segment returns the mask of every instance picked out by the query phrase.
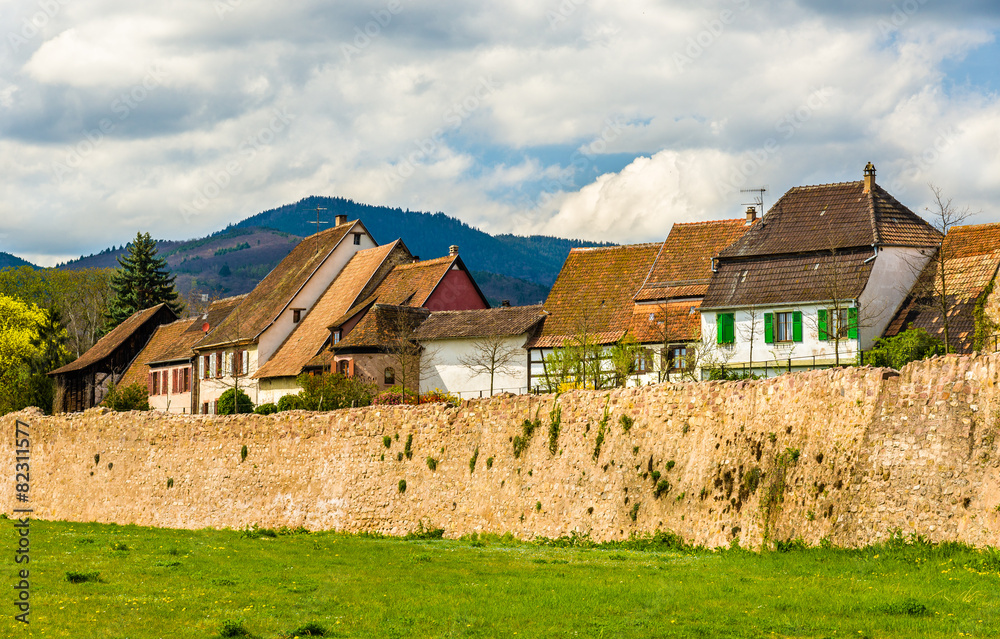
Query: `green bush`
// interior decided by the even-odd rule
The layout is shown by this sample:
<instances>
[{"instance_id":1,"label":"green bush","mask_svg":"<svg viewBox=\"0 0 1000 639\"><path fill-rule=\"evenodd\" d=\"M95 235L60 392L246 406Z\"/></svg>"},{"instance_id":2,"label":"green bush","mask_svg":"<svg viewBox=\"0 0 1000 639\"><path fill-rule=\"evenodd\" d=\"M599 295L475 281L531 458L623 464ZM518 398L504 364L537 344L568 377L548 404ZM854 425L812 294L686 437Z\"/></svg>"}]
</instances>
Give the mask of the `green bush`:
<instances>
[{"instance_id":1,"label":"green bush","mask_svg":"<svg viewBox=\"0 0 1000 639\"><path fill-rule=\"evenodd\" d=\"M282 412L290 410L298 410L303 408L302 401L298 395L284 395L279 400L277 404L277 408L279 412Z\"/></svg>"},{"instance_id":2,"label":"green bush","mask_svg":"<svg viewBox=\"0 0 1000 639\"><path fill-rule=\"evenodd\" d=\"M66 580L70 583L100 582L99 572L88 572L66 571L65 576Z\"/></svg>"},{"instance_id":3,"label":"green bush","mask_svg":"<svg viewBox=\"0 0 1000 639\"><path fill-rule=\"evenodd\" d=\"M148 401L148 390L139 383L135 383L124 387L112 386L102 403L102 405L114 411L121 412L136 410L143 411L151 410Z\"/></svg>"},{"instance_id":4,"label":"green bush","mask_svg":"<svg viewBox=\"0 0 1000 639\"><path fill-rule=\"evenodd\" d=\"M327 632L326 628L314 622L310 622L292 631L288 636L295 637L321 637L326 636Z\"/></svg>"},{"instance_id":5,"label":"green bush","mask_svg":"<svg viewBox=\"0 0 1000 639\"><path fill-rule=\"evenodd\" d=\"M431 471L435 471L437 467L438 461L431 457L427 457L426 462L428 467Z\"/></svg>"},{"instance_id":6,"label":"green bush","mask_svg":"<svg viewBox=\"0 0 1000 639\"><path fill-rule=\"evenodd\" d=\"M398 483L398 492L401 493L405 493L407 486L405 479L401 479Z\"/></svg>"},{"instance_id":7,"label":"green bush","mask_svg":"<svg viewBox=\"0 0 1000 639\"><path fill-rule=\"evenodd\" d=\"M279 412L279 409L277 405L273 403L266 403L258 406L254 411L254 413L262 415L268 415L273 414Z\"/></svg>"},{"instance_id":8,"label":"green bush","mask_svg":"<svg viewBox=\"0 0 1000 639\"><path fill-rule=\"evenodd\" d=\"M228 619L222 622L219 634L223 637L247 637L251 636L249 632L245 627L243 621Z\"/></svg>"},{"instance_id":9,"label":"green bush","mask_svg":"<svg viewBox=\"0 0 1000 639\"><path fill-rule=\"evenodd\" d=\"M391 448L392 438L387 435L383 437L383 444L385 448Z\"/></svg>"},{"instance_id":10,"label":"green bush","mask_svg":"<svg viewBox=\"0 0 1000 639\"><path fill-rule=\"evenodd\" d=\"M941 341L927 333L924 329L911 327L893 337L879 339L872 348L865 356L865 363L873 366L886 367L900 369L907 363L945 353L944 345Z\"/></svg>"},{"instance_id":11,"label":"green bush","mask_svg":"<svg viewBox=\"0 0 1000 639\"><path fill-rule=\"evenodd\" d=\"M315 411L327 411L360 406L367 406L371 404L377 391L377 385L367 382L357 377L348 377L338 373L324 373L319 375L307 374L298 375L296 382L302 389L298 395L302 404L298 408Z\"/></svg>"},{"instance_id":12,"label":"green bush","mask_svg":"<svg viewBox=\"0 0 1000 639\"><path fill-rule=\"evenodd\" d=\"M243 390L237 389L227 389L218 399L216 413L220 415L228 415L240 413L251 413L255 410L253 403L249 397Z\"/></svg>"}]
</instances>

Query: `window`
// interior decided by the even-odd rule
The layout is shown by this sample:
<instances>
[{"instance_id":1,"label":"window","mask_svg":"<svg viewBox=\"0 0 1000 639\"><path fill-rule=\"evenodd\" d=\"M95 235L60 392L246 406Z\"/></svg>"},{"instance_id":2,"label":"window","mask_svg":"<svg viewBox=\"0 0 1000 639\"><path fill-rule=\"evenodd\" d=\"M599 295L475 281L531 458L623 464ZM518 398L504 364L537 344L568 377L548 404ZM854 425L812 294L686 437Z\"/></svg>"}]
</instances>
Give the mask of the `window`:
<instances>
[{"instance_id":1,"label":"window","mask_svg":"<svg viewBox=\"0 0 1000 639\"><path fill-rule=\"evenodd\" d=\"M803 342L802 329L802 314L799 310L774 313L765 313L764 317L765 343Z\"/></svg>"},{"instance_id":2,"label":"window","mask_svg":"<svg viewBox=\"0 0 1000 639\"><path fill-rule=\"evenodd\" d=\"M150 395L155 395L159 394L159 372L152 372L151 374Z\"/></svg>"},{"instance_id":3,"label":"window","mask_svg":"<svg viewBox=\"0 0 1000 639\"><path fill-rule=\"evenodd\" d=\"M683 346L673 346L668 349L668 367L670 371L683 371L687 370L689 361L687 355L687 347L682 345Z\"/></svg>"},{"instance_id":4,"label":"window","mask_svg":"<svg viewBox=\"0 0 1000 639\"><path fill-rule=\"evenodd\" d=\"M210 376L210 355L204 355L201 359L201 375L202 379L208 379Z\"/></svg>"},{"instance_id":5,"label":"window","mask_svg":"<svg viewBox=\"0 0 1000 639\"><path fill-rule=\"evenodd\" d=\"M360 245L361 243L361 233L353 233L353 244L356 245Z\"/></svg>"},{"instance_id":6,"label":"window","mask_svg":"<svg viewBox=\"0 0 1000 639\"><path fill-rule=\"evenodd\" d=\"M395 385L395 375L393 367L387 367L384 371L384 385Z\"/></svg>"},{"instance_id":7,"label":"window","mask_svg":"<svg viewBox=\"0 0 1000 639\"><path fill-rule=\"evenodd\" d=\"M300 322L303 316L306 309L302 308L293 308L292 311L292 318L294 324Z\"/></svg>"},{"instance_id":8,"label":"window","mask_svg":"<svg viewBox=\"0 0 1000 639\"><path fill-rule=\"evenodd\" d=\"M202 414L208 414L209 405L207 401L202 404Z\"/></svg>"},{"instance_id":9,"label":"window","mask_svg":"<svg viewBox=\"0 0 1000 639\"><path fill-rule=\"evenodd\" d=\"M818 336L820 340L832 341L836 339L856 339L858 335L858 322L857 307L836 309L818 309Z\"/></svg>"},{"instance_id":10,"label":"window","mask_svg":"<svg viewBox=\"0 0 1000 639\"><path fill-rule=\"evenodd\" d=\"M717 344L735 344L735 313L720 313L716 315L717 321Z\"/></svg>"},{"instance_id":11,"label":"window","mask_svg":"<svg viewBox=\"0 0 1000 639\"><path fill-rule=\"evenodd\" d=\"M342 332L340 329L333 331L333 343L336 344L341 340Z\"/></svg>"},{"instance_id":12,"label":"window","mask_svg":"<svg viewBox=\"0 0 1000 639\"><path fill-rule=\"evenodd\" d=\"M222 369L223 367L223 360L224 352L213 353L214 361L214 372L216 378L221 378L223 375Z\"/></svg>"},{"instance_id":13,"label":"window","mask_svg":"<svg viewBox=\"0 0 1000 639\"><path fill-rule=\"evenodd\" d=\"M344 376L348 376L350 369L350 360L341 360L337 362L337 372Z\"/></svg>"},{"instance_id":14,"label":"window","mask_svg":"<svg viewBox=\"0 0 1000 639\"><path fill-rule=\"evenodd\" d=\"M653 363L652 354L649 349L641 348L637 354L636 359L636 373L645 373L653 371Z\"/></svg>"}]
</instances>

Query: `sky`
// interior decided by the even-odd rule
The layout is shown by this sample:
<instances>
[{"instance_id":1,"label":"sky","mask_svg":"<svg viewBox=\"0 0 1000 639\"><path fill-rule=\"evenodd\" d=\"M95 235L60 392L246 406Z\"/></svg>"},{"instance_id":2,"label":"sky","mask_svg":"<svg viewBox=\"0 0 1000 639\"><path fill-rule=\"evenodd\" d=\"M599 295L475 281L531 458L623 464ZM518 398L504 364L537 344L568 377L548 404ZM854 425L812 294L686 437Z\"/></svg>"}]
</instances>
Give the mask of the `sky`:
<instances>
[{"instance_id":1,"label":"sky","mask_svg":"<svg viewBox=\"0 0 1000 639\"><path fill-rule=\"evenodd\" d=\"M662 241L673 223L739 217L757 194L740 190L764 187L765 208L793 186L859 180L867 161L877 166L877 182L918 214L933 206L932 184L957 206L978 213L970 223L1000 222L1000 4L992 0L823 0L671 2L643 0L363 1L177 0L6 0L0 4L0 249L45 266L127 242L140 230L162 240L200 237L251 215L313 195L338 196L369 204L445 213L490 233L541 234L625 243Z\"/></svg>"}]
</instances>

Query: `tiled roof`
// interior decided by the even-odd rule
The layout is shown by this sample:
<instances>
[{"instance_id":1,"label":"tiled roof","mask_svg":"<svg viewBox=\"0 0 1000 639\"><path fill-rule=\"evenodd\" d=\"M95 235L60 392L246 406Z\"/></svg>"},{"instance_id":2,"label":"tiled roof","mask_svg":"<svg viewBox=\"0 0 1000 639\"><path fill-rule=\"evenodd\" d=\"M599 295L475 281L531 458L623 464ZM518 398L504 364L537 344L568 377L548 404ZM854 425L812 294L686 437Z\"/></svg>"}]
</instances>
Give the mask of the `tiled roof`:
<instances>
[{"instance_id":1,"label":"tiled roof","mask_svg":"<svg viewBox=\"0 0 1000 639\"><path fill-rule=\"evenodd\" d=\"M689 301L657 304L638 304L634 306L629 332L641 343L670 343L698 341L701 337L701 316L698 302Z\"/></svg>"},{"instance_id":2,"label":"tiled roof","mask_svg":"<svg viewBox=\"0 0 1000 639\"><path fill-rule=\"evenodd\" d=\"M945 258L945 277L950 345L955 352L970 353L974 347L975 327L974 310L977 301L997 274L1000 263L1000 223L953 227L949 231L941 250ZM944 328L938 296L941 290L938 259L933 259L928 263L910 294L885 331L885 337L895 336L911 325L915 328L922 328L939 339L944 340Z\"/></svg>"},{"instance_id":3,"label":"tiled roof","mask_svg":"<svg viewBox=\"0 0 1000 639\"><path fill-rule=\"evenodd\" d=\"M102 338L92 347L80 357L73 362L50 372L50 375L61 374L83 369L109 356L120 346L137 330L149 321L153 320L165 307L176 320L176 316L164 303L155 306L136 312Z\"/></svg>"},{"instance_id":4,"label":"tiled roof","mask_svg":"<svg viewBox=\"0 0 1000 639\"><path fill-rule=\"evenodd\" d=\"M208 323L209 329L217 327L239 304L246 296L246 294L219 299L212 301L207 312L188 328L188 332L196 332L204 335L204 325Z\"/></svg>"},{"instance_id":5,"label":"tiled roof","mask_svg":"<svg viewBox=\"0 0 1000 639\"><path fill-rule=\"evenodd\" d=\"M434 311L415 331L414 338L421 341L455 338L470 338L492 336L512 336L526 333L543 320L542 304L531 306L452 311Z\"/></svg>"},{"instance_id":6,"label":"tiled roof","mask_svg":"<svg viewBox=\"0 0 1000 639\"><path fill-rule=\"evenodd\" d=\"M781 197L762 219L735 243L719 253L721 258L732 258L822 251L874 245L928 247L940 245L941 235L921 218L907 208L876 184L869 193L865 193L863 181L792 188Z\"/></svg>"},{"instance_id":7,"label":"tiled roof","mask_svg":"<svg viewBox=\"0 0 1000 639\"><path fill-rule=\"evenodd\" d=\"M871 248L846 252L768 257L735 261L722 261L701 304L701 309L781 304L836 299L856 299L864 289L873 265L873 261L864 262L872 256Z\"/></svg>"},{"instance_id":8,"label":"tiled roof","mask_svg":"<svg viewBox=\"0 0 1000 639\"><path fill-rule=\"evenodd\" d=\"M612 343L621 338L630 327L633 313L633 298L646 278L661 245L657 243L595 248L576 248L571 250L543 307L550 314L546 319L541 332L529 345L534 348L560 346L584 330L600 343Z\"/></svg>"},{"instance_id":9,"label":"tiled roof","mask_svg":"<svg viewBox=\"0 0 1000 639\"><path fill-rule=\"evenodd\" d=\"M125 386L137 383L145 386L147 381L151 363L173 361L190 358L194 356L191 346L201 337L200 331L189 331L190 328L200 326L200 318L189 318L159 326L144 348L137 356L121 380L120 385Z\"/></svg>"},{"instance_id":10,"label":"tiled roof","mask_svg":"<svg viewBox=\"0 0 1000 639\"><path fill-rule=\"evenodd\" d=\"M428 309L403 306L375 304L347 336L335 346L336 353L349 352L360 349L379 349L388 347L403 334L410 333L430 315Z\"/></svg>"},{"instance_id":11,"label":"tiled roof","mask_svg":"<svg viewBox=\"0 0 1000 639\"><path fill-rule=\"evenodd\" d=\"M389 269L404 260L413 260L409 252L400 240L393 243L357 252L275 353L252 377L265 378L298 375L312 358L317 354L330 337L328 326L355 304L368 289L373 288Z\"/></svg>"},{"instance_id":12,"label":"tiled roof","mask_svg":"<svg viewBox=\"0 0 1000 639\"><path fill-rule=\"evenodd\" d=\"M353 221L325 230L305 238L247 295L239 306L234 310L198 344L198 348L205 348L241 340L254 340L275 320L345 236L359 222Z\"/></svg>"},{"instance_id":13,"label":"tiled roof","mask_svg":"<svg viewBox=\"0 0 1000 639\"><path fill-rule=\"evenodd\" d=\"M636 296L636 301L644 301L686 297L699 297L705 294L712 276L712 259L722 250L740 238L750 228L745 219L729 219L703 222L674 224L659 251L645 282Z\"/></svg>"},{"instance_id":14,"label":"tiled roof","mask_svg":"<svg viewBox=\"0 0 1000 639\"><path fill-rule=\"evenodd\" d=\"M376 302L383 305L418 307L423 306L436 287L459 258L458 254L396 266L377 287L373 293L347 310L340 316L330 323L330 327L340 326Z\"/></svg>"}]
</instances>

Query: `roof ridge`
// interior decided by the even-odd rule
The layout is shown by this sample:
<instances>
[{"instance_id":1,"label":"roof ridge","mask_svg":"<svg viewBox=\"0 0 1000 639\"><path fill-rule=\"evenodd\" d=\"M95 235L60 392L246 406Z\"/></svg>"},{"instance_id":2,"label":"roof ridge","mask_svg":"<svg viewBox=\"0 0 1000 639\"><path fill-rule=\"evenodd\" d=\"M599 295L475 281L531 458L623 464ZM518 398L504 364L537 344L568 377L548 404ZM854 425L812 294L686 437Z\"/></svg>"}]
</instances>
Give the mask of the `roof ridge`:
<instances>
[{"instance_id":1,"label":"roof ridge","mask_svg":"<svg viewBox=\"0 0 1000 639\"><path fill-rule=\"evenodd\" d=\"M729 223L738 223L745 224L747 219L740 217L742 218L725 218L714 220L707 220L691 222L675 222L672 224L679 226L706 225L708 224Z\"/></svg>"},{"instance_id":2,"label":"roof ridge","mask_svg":"<svg viewBox=\"0 0 1000 639\"><path fill-rule=\"evenodd\" d=\"M802 185L791 187L786 193L798 190L804 190L829 187L851 185L863 185L863 180L856 180L855 181L851 181L831 183L826 183L811 185Z\"/></svg>"},{"instance_id":3,"label":"roof ridge","mask_svg":"<svg viewBox=\"0 0 1000 639\"><path fill-rule=\"evenodd\" d=\"M869 220L871 225L873 242L876 245L881 244L878 228L879 222L875 202L874 189L869 189L865 194L867 198L869 210Z\"/></svg>"},{"instance_id":4,"label":"roof ridge","mask_svg":"<svg viewBox=\"0 0 1000 639\"><path fill-rule=\"evenodd\" d=\"M661 246L663 242L645 242L647 243L627 244L609 246L587 247L574 247L570 249L570 252L581 252L600 251L634 248L645 248L657 246Z\"/></svg>"}]
</instances>

